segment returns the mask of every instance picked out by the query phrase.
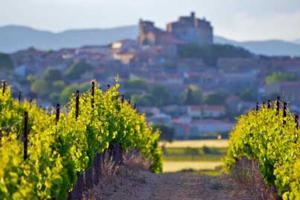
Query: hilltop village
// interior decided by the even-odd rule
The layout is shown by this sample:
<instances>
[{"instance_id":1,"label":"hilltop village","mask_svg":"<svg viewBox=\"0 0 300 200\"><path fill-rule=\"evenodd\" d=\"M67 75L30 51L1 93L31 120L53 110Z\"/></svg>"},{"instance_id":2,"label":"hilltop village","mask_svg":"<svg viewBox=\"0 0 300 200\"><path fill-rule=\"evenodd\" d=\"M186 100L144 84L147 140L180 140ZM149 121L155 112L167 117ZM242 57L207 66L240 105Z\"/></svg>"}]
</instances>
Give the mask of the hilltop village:
<instances>
[{"instance_id":1,"label":"hilltop village","mask_svg":"<svg viewBox=\"0 0 300 200\"><path fill-rule=\"evenodd\" d=\"M106 84L113 84L115 77L118 76L121 86L121 91L128 98L135 102L138 110L145 113L151 123L157 124L174 133L177 139L213 138L219 135L226 137L234 123L235 117L255 107L256 101L265 101L269 99L273 99L278 95L284 97L294 111L300 111L300 57L269 57L261 55L256 55L242 48L228 45L215 44L213 40L214 32L211 23L204 18L198 18L193 11L190 15L181 17L177 20L166 25L165 29L157 28L154 22L142 20L139 21L139 37L135 40L124 39L105 46L85 46L80 48L66 49L55 51L43 51L32 48L16 52L8 55L0 54L0 78L6 80L13 85L13 93L21 90L24 97L36 99L41 106L48 107L58 103L65 103L69 95L77 89L86 90L89 86L90 81L94 79L100 82L104 89Z\"/></svg>"}]
</instances>

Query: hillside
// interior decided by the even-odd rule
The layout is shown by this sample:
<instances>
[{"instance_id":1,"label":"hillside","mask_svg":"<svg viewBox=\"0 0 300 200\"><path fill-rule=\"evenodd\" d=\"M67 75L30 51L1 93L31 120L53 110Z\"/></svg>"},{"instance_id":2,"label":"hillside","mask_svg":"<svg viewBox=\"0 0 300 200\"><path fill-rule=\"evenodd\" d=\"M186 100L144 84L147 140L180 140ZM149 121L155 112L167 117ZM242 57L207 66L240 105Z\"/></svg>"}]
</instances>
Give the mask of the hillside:
<instances>
[{"instance_id":1,"label":"hillside","mask_svg":"<svg viewBox=\"0 0 300 200\"><path fill-rule=\"evenodd\" d=\"M43 31L21 26L7 26L3 27L0 27L0 51L7 52L9 53L34 46L34 48L46 50L51 49L56 50L62 48L69 48L80 47L86 45L105 45L114 41L126 38L136 38L137 34L137 30L136 26L128 26L115 28L105 29L100 29L68 30L63 32L55 33L47 31Z\"/></svg>"},{"instance_id":2,"label":"hillside","mask_svg":"<svg viewBox=\"0 0 300 200\"><path fill-rule=\"evenodd\" d=\"M52 49L54 50L62 48L69 48L80 47L86 45L105 45L117 40L126 39L136 39L138 35L138 27L134 25L128 26L104 29L84 29L68 30L63 32L53 33L55 32L37 30L29 27L19 26L8 26L0 27L0 51L9 53L34 46L36 48L45 50ZM219 36L215 36L215 43L224 44L229 44L242 47L256 54L273 55L279 55L300 56L300 44L279 40L253 41L246 41L244 42L227 39ZM300 43L298 39L297 43Z\"/></svg>"},{"instance_id":3,"label":"hillside","mask_svg":"<svg viewBox=\"0 0 300 200\"><path fill-rule=\"evenodd\" d=\"M11 70L13 67L13 63L9 55L1 53L0 54L0 70Z\"/></svg>"},{"instance_id":4,"label":"hillside","mask_svg":"<svg viewBox=\"0 0 300 200\"><path fill-rule=\"evenodd\" d=\"M288 55L291 56L300 56L300 39L298 42L299 44L298 44L291 42L280 40L271 40L251 41L247 41L241 42L233 40L228 39L223 37L216 36L215 39L215 43L224 44L229 44L242 47L254 53L259 54L274 56Z\"/></svg>"},{"instance_id":5,"label":"hillside","mask_svg":"<svg viewBox=\"0 0 300 200\"><path fill-rule=\"evenodd\" d=\"M268 40L264 41L253 41L238 43L240 47L241 46L249 50L258 54L266 54L267 51L269 55L287 55L287 51L288 53L288 55L295 55L299 56L300 54L300 45L285 41L277 40Z\"/></svg>"}]
</instances>

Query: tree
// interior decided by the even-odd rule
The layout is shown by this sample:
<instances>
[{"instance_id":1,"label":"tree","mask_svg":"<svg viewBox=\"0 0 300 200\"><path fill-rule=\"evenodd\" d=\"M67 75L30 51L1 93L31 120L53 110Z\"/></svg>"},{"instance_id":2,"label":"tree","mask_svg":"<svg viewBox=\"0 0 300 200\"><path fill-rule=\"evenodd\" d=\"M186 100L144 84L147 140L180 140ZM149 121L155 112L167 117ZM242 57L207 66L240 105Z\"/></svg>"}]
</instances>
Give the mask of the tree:
<instances>
[{"instance_id":1,"label":"tree","mask_svg":"<svg viewBox=\"0 0 300 200\"><path fill-rule=\"evenodd\" d=\"M54 106L56 102L57 103L58 103L60 96L60 94L55 92L54 92L49 95L49 99L53 104Z\"/></svg>"},{"instance_id":2,"label":"tree","mask_svg":"<svg viewBox=\"0 0 300 200\"><path fill-rule=\"evenodd\" d=\"M170 97L170 96L167 90L164 86L160 85L157 84L157 85L152 86L151 90L150 88L150 93L151 97L153 100L153 105L160 106L162 106L168 104Z\"/></svg>"},{"instance_id":3,"label":"tree","mask_svg":"<svg viewBox=\"0 0 300 200\"><path fill-rule=\"evenodd\" d=\"M136 95L132 95L130 99L135 103L140 106L151 106L153 105L153 101L154 101L152 97L153 96L147 95L138 95L134 94Z\"/></svg>"},{"instance_id":4,"label":"tree","mask_svg":"<svg viewBox=\"0 0 300 200\"><path fill-rule=\"evenodd\" d=\"M7 54L0 53L0 70L2 70L11 71L13 68L14 67L11 57Z\"/></svg>"},{"instance_id":5,"label":"tree","mask_svg":"<svg viewBox=\"0 0 300 200\"><path fill-rule=\"evenodd\" d=\"M52 83L52 84L54 91L62 91L65 85L65 83L61 80L57 80Z\"/></svg>"},{"instance_id":6,"label":"tree","mask_svg":"<svg viewBox=\"0 0 300 200\"><path fill-rule=\"evenodd\" d=\"M61 93L59 99L59 103L64 104L66 103L73 93L77 90L81 91L80 92L88 90L90 88L90 84L88 83L84 83L82 84L72 84L64 88L64 89Z\"/></svg>"},{"instance_id":7,"label":"tree","mask_svg":"<svg viewBox=\"0 0 300 200\"><path fill-rule=\"evenodd\" d=\"M36 80L38 79L34 76L35 75L29 74L26 78L26 80L30 83L32 83Z\"/></svg>"},{"instance_id":8,"label":"tree","mask_svg":"<svg viewBox=\"0 0 300 200\"><path fill-rule=\"evenodd\" d=\"M73 64L69 66L65 73L65 76L68 78L72 80L79 79L81 76L83 74L91 70L92 70L93 67L89 64L83 61L78 62L74 63Z\"/></svg>"},{"instance_id":9,"label":"tree","mask_svg":"<svg viewBox=\"0 0 300 200\"><path fill-rule=\"evenodd\" d=\"M37 94L43 98L45 98L49 92L48 84L45 80L37 79L35 80L34 80L31 86L31 91Z\"/></svg>"},{"instance_id":10,"label":"tree","mask_svg":"<svg viewBox=\"0 0 300 200\"><path fill-rule=\"evenodd\" d=\"M216 65L217 61L219 58L232 57L251 57L252 55L249 51L239 47L237 47L230 45L226 45L216 44L212 45L200 46L196 44L186 44L188 45L184 45L180 46L178 52L179 52L179 56L183 58L202 58L205 63L209 65Z\"/></svg>"},{"instance_id":11,"label":"tree","mask_svg":"<svg viewBox=\"0 0 300 200\"><path fill-rule=\"evenodd\" d=\"M291 73L275 72L265 78L265 81L267 85L273 84L278 82L287 81L296 81L298 78L296 74Z\"/></svg>"},{"instance_id":12,"label":"tree","mask_svg":"<svg viewBox=\"0 0 300 200\"><path fill-rule=\"evenodd\" d=\"M245 101L257 101L257 92L255 90L251 89L248 89L244 91L240 94L240 98Z\"/></svg>"},{"instance_id":13,"label":"tree","mask_svg":"<svg viewBox=\"0 0 300 200\"><path fill-rule=\"evenodd\" d=\"M62 80L63 78L60 70L56 69L47 68L44 72L43 74L44 80L45 80L49 82L55 81L58 80Z\"/></svg>"},{"instance_id":14,"label":"tree","mask_svg":"<svg viewBox=\"0 0 300 200\"><path fill-rule=\"evenodd\" d=\"M131 78L133 79L129 79L129 80L124 82L124 87L128 89L140 89L146 91L148 90L148 85L147 81L141 78Z\"/></svg>"},{"instance_id":15,"label":"tree","mask_svg":"<svg viewBox=\"0 0 300 200\"><path fill-rule=\"evenodd\" d=\"M165 141L167 141L172 142L174 139L175 133L175 129L171 127L161 124L157 124L153 126L154 131L155 130L159 129L161 133L160 136L160 140Z\"/></svg>"},{"instance_id":16,"label":"tree","mask_svg":"<svg viewBox=\"0 0 300 200\"><path fill-rule=\"evenodd\" d=\"M184 104L187 105L196 105L201 103L202 99L202 95L201 91L199 87L194 85L190 85L187 89L184 95Z\"/></svg>"},{"instance_id":17,"label":"tree","mask_svg":"<svg viewBox=\"0 0 300 200\"><path fill-rule=\"evenodd\" d=\"M211 105L217 105L224 104L227 97L227 95L223 93L213 93L215 94L211 94L204 97L203 103Z\"/></svg>"}]
</instances>

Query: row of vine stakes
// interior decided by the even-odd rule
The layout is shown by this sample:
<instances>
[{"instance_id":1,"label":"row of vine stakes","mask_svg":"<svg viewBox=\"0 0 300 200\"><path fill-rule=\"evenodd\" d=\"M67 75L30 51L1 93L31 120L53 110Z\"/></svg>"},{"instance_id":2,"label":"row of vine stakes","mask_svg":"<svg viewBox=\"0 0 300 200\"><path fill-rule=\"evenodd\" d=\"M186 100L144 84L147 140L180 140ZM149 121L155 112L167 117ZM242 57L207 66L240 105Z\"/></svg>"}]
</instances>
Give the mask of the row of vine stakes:
<instances>
[{"instance_id":1,"label":"row of vine stakes","mask_svg":"<svg viewBox=\"0 0 300 200\"><path fill-rule=\"evenodd\" d=\"M26 160L28 159L28 137L29 133L28 122L29 114L28 116L28 111L24 111L23 128L24 126L23 133L23 143L24 153L23 157L25 161ZM80 99L80 94L79 90L76 90L75 97L75 118L78 119L79 115L80 103L79 105ZM60 104L57 104L55 110L55 119L56 125L59 121L60 117ZM92 81L91 94L92 95L91 104L92 108L94 108L94 104L95 86L95 81ZM7 84L6 81L2 81L2 93L3 95L6 91ZM22 94L20 90L18 93L18 101L21 102L21 100ZM124 103L125 99L125 95L121 95L121 102ZM110 84L107 84L107 89L111 88L110 87ZM136 109L136 104L135 105L134 103L133 108ZM131 104L130 99L128 101L129 104Z\"/></svg>"}]
</instances>

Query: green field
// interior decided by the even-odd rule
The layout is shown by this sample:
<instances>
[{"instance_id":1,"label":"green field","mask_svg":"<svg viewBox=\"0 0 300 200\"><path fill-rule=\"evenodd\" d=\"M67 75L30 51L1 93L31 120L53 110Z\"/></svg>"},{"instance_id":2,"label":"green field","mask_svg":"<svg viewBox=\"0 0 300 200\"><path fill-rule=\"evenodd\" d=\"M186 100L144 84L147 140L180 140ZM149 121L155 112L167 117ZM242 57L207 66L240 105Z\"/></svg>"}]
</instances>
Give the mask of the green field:
<instances>
[{"instance_id":1,"label":"green field","mask_svg":"<svg viewBox=\"0 0 300 200\"><path fill-rule=\"evenodd\" d=\"M176 141L172 143L160 143L163 153L163 172L189 171L193 171L203 173L215 174L219 174L220 169L223 164L222 160L226 154L227 151L228 141L224 140L200 140L196 141Z\"/></svg>"},{"instance_id":2,"label":"green field","mask_svg":"<svg viewBox=\"0 0 300 200\"><path fill-rule=\"evenodd\" d=\"M167 148L188 148L186 147L194 148L198 148L206 146L207 147L225 148L229 147L228 146L228 140L185 140L183 141L163 142L161 142L160 141L159 146L164 146Z\"/></svg>"},{"instance_id":3,"label":"green field","mask_svg":"<svg viewBox=\"0 0 300 200\"><path fill-rule=\"evenodd\" d=\"M223 162L219 161L212 162L206 161L164 161L163 166L163 172L176 172L186 170L200 171L203 170L213 170L223 165Z\"/></svg>"}]
</instances>

